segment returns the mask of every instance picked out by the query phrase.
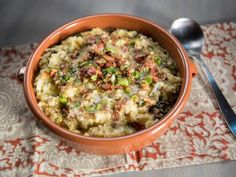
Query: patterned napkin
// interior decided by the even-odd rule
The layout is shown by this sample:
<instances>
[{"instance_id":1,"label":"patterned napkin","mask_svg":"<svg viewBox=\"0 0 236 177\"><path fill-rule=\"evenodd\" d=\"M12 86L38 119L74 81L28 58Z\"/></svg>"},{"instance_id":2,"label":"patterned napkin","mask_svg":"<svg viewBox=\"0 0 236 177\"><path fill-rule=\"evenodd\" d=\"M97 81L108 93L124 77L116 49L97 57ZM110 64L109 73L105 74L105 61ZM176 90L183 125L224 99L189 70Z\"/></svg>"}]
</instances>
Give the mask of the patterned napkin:
<instances>
[{"instance_id":1,"label":"patterned napkin","mask_svg":"<svg viewBox=\"0 0 236 177\"><path fill-rule=\"evenodd\" d=\"M187 104L184 110L178 117L169 130L149 147L146 147L139 151L128 153L123 155L103 156L88 154L79 152L63 143L59 138L41 125L37 123L34 117L28 108L24 98L22 84L16 78L16 74L19 69L26 61L33 50L37 46L35 44L4 48L0 49L0 176L84 176L105 174L126 171L154 169L215 162L223 160L236 160L236 140L230 133L216 105L216 102L211 92L206 79L200 68L199 73L193 80L193 84L191 94ZM217 81L227 99L236 112L236 23L223 23L221 24L215 24L203 27L206 39L206 44L202 54L204 60Z\"/></svg>"}]
</instances>

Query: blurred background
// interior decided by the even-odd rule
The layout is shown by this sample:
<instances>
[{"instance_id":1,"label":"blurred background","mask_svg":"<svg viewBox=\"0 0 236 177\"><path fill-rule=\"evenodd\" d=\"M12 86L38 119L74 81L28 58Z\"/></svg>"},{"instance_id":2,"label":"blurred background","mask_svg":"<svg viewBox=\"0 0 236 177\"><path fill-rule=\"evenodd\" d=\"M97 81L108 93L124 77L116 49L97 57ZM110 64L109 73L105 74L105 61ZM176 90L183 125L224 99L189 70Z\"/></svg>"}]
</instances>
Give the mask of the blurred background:
<instances>
[{"instance_id":1,"label":"blurred background","mask_svg":"<svg viewBox=\"0 0 236 177\"><path fill-rule=\"evenodd\" d=\"M100 13L124 13L143 17L153 21L167 28L168 28L173 20L180 17L185 17L192 18L202 24L226 21L236 21L236 0L160 0L0 0L0 46L8 46L36 42L40 42L42 39L56 28L65 23L72 20L83 16Z\"/></svg>"}]
</instances>

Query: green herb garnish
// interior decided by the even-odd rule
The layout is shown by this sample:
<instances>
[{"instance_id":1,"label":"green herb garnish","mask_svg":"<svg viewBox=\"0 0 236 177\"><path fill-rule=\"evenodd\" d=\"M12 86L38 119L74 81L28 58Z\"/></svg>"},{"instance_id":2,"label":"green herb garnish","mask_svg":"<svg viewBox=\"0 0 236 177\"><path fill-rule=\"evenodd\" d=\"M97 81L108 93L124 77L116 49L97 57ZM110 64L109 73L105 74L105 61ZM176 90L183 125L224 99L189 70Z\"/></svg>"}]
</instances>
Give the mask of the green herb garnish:
<instances>
[{"instance_id":1,"label":"green herb garnish","mask_svg":"<svg viewBox=\"0 0 236 177\"><path fill-rule=\"evenodd\" d=\"M62 75L62 79L65 81L69 80L70 78L70 76L68 75Z\"/></svg>"},{"instance_id":2,"label":"green herb garnish","mask_svg":"<svg viewBox=\"0 0 236 177\"><path fill-rule=\"evenodd\" d=\"M59 99L59 101L62 105L66 105L67 103L67 98L63 96L62 95Z\"/></svg>"},{"instance_id":3,"label":"green herb garnish","mask_svg":"<svg viewBox=\"0 0 236 177\"><path fill-rule=\"evenodd\" d=\"M103 69L104 74L109 74L107 73L111 74L115 74L117 72L117 68L113 67L111 67Z\"/></svg>"},{"instance_id":4,"label":"green herb garnish","mask_svg":"<svg viewBox=\"0 0 236 177\"><path fill-rule=\"evenodd\" d=\"M96 110L100 110L102 106L102 103L97 103L96 106Z\"/></svg>"},{"instance_id":5,"label":"green herb garnish","mask_svg":"<svg viewBox=\"0 0 236 177\"><path fill-rule=\"evenodd\" d=\"M101 103L97 103L99 104L94 104L86 106L85 109L87 111L91 113L97 112L96 111L101 109L102 105Z\"/></svg>"},{"instance_id":6,"label":"green herb garnish","mask_svg":"<svg viewBox=\"0 0 236 177\"><path fill-rule=\"evenodd\" d=\"M124 86L128 86L129 84L128 80L124 78L122 78L118 80L118 85Z\"/></svg>"},{"instance_id":7,"label":"green herb garnish","mask_svg":"<svg viewBox=\"0 0 236 177\"><path fill-rule=\"evenodd\" d=\"M91 113L96 111L96 105L89 105L85 107L85 110Z\"/></svg>"},{"instance_id":8,"label":"green herb garnish","mask_svg":"<svg viewBox=\"0 0 236 177\"><path fill-rule=\"evenodd\" d=\"M79 108L81 104L80 102L76 102L74 106L77 108Z\"/></svg>"},{"instance_id":9,"label":"green herb garnish","mask_svg":"<svg viewBox=\"0 0 236 177\"><path fill-rule=\"evenodd\" d=\"M137 102L139 98L137 95L132 95L131 98L134 102Z\"/></svg>"},{"instance_id":10,"label":"green herb garnish","mask_svg":"<svg viewBox=\"0 0 236 177\"><path fill-rule=\"evenodd\" d=\"M82 67L84 66L87 66L92 62L90 61L85 61L81 63L78 65Z\"/></svg>"},{"instance_id":11,"label":"green herb garnish","mask_svg":"<svg viewBox=\"0 0 236 177\"><path fill-rule=\"evenodd\" d=\"M74 67L70 67L69 66L68 71L72 74L76 72L76 68Z\"/></svg>"},{"instance_id":12,"label":"green herb garnish","mask_svg":"<svg viewBox=\"0 0 236 177\"><path fill-rule=\"evenodd\" d=\"M154 60L157 65L160 66L161 64L161 58L160 57L156 57Z\"/></svg>"},{"instance_id":13,"label":"green herb garnish","mask_svg":"<svg viewBox=\"0 0 236 177\"><path fill-rule=\"evenodd\" d=\"M145 80L148 84L151 84L152 82L152 77L150 75L146 77Z\"/></svg>"},{"instance_id":14,"label":"green herb garnish","mask_svg":"<svg viewBox=\"0 0 236 177\"><path fill-rule=\"evenodd\" d=\"M133 75L135 79L140 79L141 77L141 73L137 71L134 71Z\"/></svg>"}]
</instances>

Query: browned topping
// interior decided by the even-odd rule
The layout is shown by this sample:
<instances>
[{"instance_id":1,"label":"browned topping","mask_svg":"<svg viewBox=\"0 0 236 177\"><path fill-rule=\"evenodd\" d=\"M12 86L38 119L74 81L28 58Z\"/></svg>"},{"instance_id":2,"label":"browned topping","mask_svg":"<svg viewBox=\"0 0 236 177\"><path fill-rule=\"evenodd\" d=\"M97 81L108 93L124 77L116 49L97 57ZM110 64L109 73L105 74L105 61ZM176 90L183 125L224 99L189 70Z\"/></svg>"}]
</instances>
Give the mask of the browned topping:
<instances>
[{"instance_id":1,"label":"browned topping","mask_svg":"<svg viewBox=\"0 0 236 177\"><path fill-rule=\"evenodd\" d=\"M95 62L96 62L96 63L99 67L103 67L106 63L106 60L103 58L97 58Z\"/></svg>"},{"instance_id":2,"label":"browned topping","mask_svg":"<svg viewBox=\"0 0 236 177\"><path fill-rule=\"evenodd\" d=\"M102 90L103 89L107 91L110 90L112 90L113 87L112 84L106 83L107 84L102 84L101 88L102 86Z\"/></svg>"},{"instance_id":3,"label":"browned topping","mask_svg":"<svg viewBox=\"0 0 236 177\"><path fill-rule=\"evenodd\" d=\"M116 65L115 60L116 59L111 56L109 56L105 54L104 56L103 54L103 57L106 61L105 65L107 66L105 67L111 67L111 66L115 67Z\"/></svg>"},{"instance_id":4,"label":"browned topping","mask_svg":"<svg viewBox=\"0 0 236 177\"><path fill-rule=\"evenodd\" d=\"M56 69L52 69L49 75L50 77L54 77L57 71Z\"/></svg>"},{"instance_id":5,"label":"browned topping","mask_svg":"<svg viewBox=\"0 0 236 177\"><path fill-rule=\"evenodd\" d=\"M110 62L114 62L116 60L114 58L105 54L104 56L103 54L103 58L107 61Z\"/></svg>"},{"instance_id":6,"label":"browned topping","mask_svg":"<svg viewBox=\"0 0 236 177\"><path fill-rule=\"evenodd\" d=\"M90 45L96 44L99 40L100 42L100 37L96 35L97 36L92 36L87 40L87 44Z\"/></svg>"},{"instance_id":7,"label":"browned topping","mask_svg":"<svg viewBox=\"0 0 236 177\"><path fill-rule=\"evenodd\" d=\"M94 67L90 67L89 69L88 67L87 73L89 76L93 75L97 73L97 69Z\"/></svg>"},{"instance_id":8,"label":"browned topping","mask_svg":"<svg viewBox=\"0 0 236 177\"><path fill-rule=\"evenodd\" d=\"M80 51L76 50L71 54L71 59L76 59L79 54L79 52Z\"/></svg>"},{"instance_id":9,"label":"browned topping","mask_svg":"<svg viewBox=\"0 0 236 177\"><path fill-rule=\"evenodd\" d=\"M134 58L136 62L140 63L144 62L145 58L146 60L147 55L143 53L139 52L135 54Z\"/></svg>"},{"instance_id":10,"label":"browned topping","mask_svg":"<svg viewBox=\"0 0 236 177\"><path fill-rule=\"evenodd\" d=\"M87 77L95 75L99 75L97 76L102 77L102 72L98 69L92 66L87 68L83 68L80 70L80 74L81 78Z\"/></svg>"},{"instance_id":11,"label":"browned topping","mask_svg":"<svg viewBox=\"0 0 236 177\"><path fill-rule=\"evenodd\" d=\"M146 59L148 60L145 60L144 67L147 67L150 71L151 77L152 75L152 79L155 83L156 82L159 80L158 77L158 70L156 65L154 61L150 59Z\"/></svg>"},{"instance_id":12,"label":"browned topping","mask_svg":"<svg viewBox=\"0 0 236 177\"><path fill-rule=\"evenodd\" d=\"M119 120L120 116L120 113L122 109L124 109L126 101L125 99L120 99L114 106L114 113L113 118L115 121Z\"/></svg>"},{"instance_id":13,"label":"browned topping","mask_svg":"<svg viewBox=\"0 0 236 177\"><path fill-rule=\"evenodd\" d=\"M103 51L104 48L104 44L103 43L99 43L94 50L95 50L96 53L101 53L99 52Z\"/></svg>"},{"instance_id":14,"label":"browned topping","mask_svg":"<svg viewBox=\"0 0 236 177\"><path fill-rule=\"evenodd\" d=\"M125 61L125 59L121 57L120 58L116 58L116 62L117 66L121 66L124 65Z\"/></svg>"}]
</instances>

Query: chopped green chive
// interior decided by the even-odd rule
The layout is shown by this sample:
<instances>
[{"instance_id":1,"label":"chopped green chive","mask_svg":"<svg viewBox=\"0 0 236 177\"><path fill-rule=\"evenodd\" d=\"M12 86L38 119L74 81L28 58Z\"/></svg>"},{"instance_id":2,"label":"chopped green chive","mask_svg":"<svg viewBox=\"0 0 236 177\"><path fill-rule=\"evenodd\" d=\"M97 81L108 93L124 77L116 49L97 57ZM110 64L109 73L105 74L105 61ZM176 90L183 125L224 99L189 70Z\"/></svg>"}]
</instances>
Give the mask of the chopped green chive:
<instances>
[{"instance_id":1,"label":"chopped green chive","mask_svg":"<svg viewBox=\"0 0 236 177\"><path fill-rule=\"evenodd\" d=\"M155 62L159 67L161 64L161 58L160 57L156 57L154 61L155 61Z\"/></svg>"},{"instance_id":2,"label":"chopped green chive","mask_svg":"<svg viewBox=\"0 0 236 177\"><path fill-rule=\"evenodd\" d=\"M78 103L75 103L75 107L78 107L76 108L80 107L81 103L80 102L76 102Z\"/></svg>"},{"instance_id":3,"label":"chopped green chive","mask_svg":"<svg viewBox=\"0 0 236 177\"><path fill-rule=\"evenodd\" d=\"M75 73L76 71L77 70L73 67L69 67L68 70L71 74Z\"/></svg>"},{"instance_id":4,"label":"chopped green chive","mask_svg":"<svg viewBox=\"0 0 236 177\"><path fill-rule=\"evenodd\" d=\"M85 61L79 64L81 67L89 65L91 62L92 61Z\"/></svg>"},{"instance_id":5,"label":"chopped green chive","mask_svg":"<svg viewBox=\"0 0 236 177\"><path fill-rule=\"evenodd\" d=\"M102 106L102 103L97 103L96 108L96 110L100 110Z\"/></svg>"},{"instance_id":6,"label":"chopped green chive","mask_svg":"<svg viewBox=\"0 0 236 177\"><path fill-rule=\"evenodd\" d=\"M152 82L152 77L150 75L146 77L145 80L148 84L151 84Z\"/></svg>"},{"instance_id":7,"label":"chopped green chive","mask_svg":"<svg viewBox=\"0 0 236 177\"><path fill-rule=\"evenodd\" d=\"M85 110L91 113L97 112L96 111L101 109L102 105L101 103L97 103L99 104L94 105L96 104L89 105L85 107Z\"/></svg>"},{"instance_id":8,"label":"chopped green chive","mask_svg":"<svg viewBox=\"0 0 236 177\"><path fill-rule=\"evenodd\" d=\"M131 99L135 102L139 101L137 100L139 99L137 95L132 95Z\"/></svg>"},{"instance_id":9,"label":"chopped green chive","mask_svg":"<svg viewBox=\"0 0 236 177\"><path fill-rule=\"evenodd\" d=\"M134 71L133 75L135 79L140 79L141 77L141 73L137 71Z\"/></svg>"},{"instance_id":10,"label":"chopped green chive","mask_svg":"<svg viewBox=\"0 0 236 177\"><path fill-rule=\"evenodd\" d=\"M63 75L62 78L65 82L66 81L70 79L70 76L68 75Z\"/></svg>"},{"instance_id":11,"label":"chopped green chive","mask_svg":"<svg viewBox=\"0 0 236 177\"><path fill-rule=\"evenodd\" d=\"M63 96L59 98L59 102L64 105L67 104L67 98Z\"/></svg>"},{"instance_id":12,"label":"chopped green chive","mask_svg":"<svg viewBox=\"0 0 236 177\"><path fill-rule=\"evenodd\" d=\"M106 68L103 70L105 74L109 73L110 74L115 74L117 72L117 68L113 67L108 67L110 68Z\"/></svg>"},{"instance_id":13,"label":"chopped green chive","mask_svg":"<svg viewBox=\"0 0 236 177\"><path fill-rule=\"evenodd\" d=\"M95 112L96 108L96 105L89 105L85 107L86 111L91 112L89 113Z\"/></svg>"},{"instance_id":14,"label":"chopped green chive","mask_svg":"<svg viewBox=\"0 0 236 177\"><path fill-rule=\"evenodd\" d=\"M145 81L147 80L141 80L140 84L143 85L149 84Z\"/></svg>"},{"instance_id":15,"label":"chopped green chive","mask_svg":"<svg viewBox=\"0 0 236 177\"><path fill-rule=\"evenodd\" d=\"M118 84L119 85L124 86L128 86L129 84L128 80L124 78L123 79L119 79Z\"/></svg>"}]
</instances>

